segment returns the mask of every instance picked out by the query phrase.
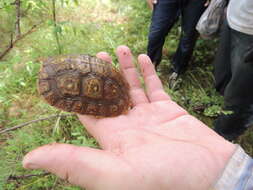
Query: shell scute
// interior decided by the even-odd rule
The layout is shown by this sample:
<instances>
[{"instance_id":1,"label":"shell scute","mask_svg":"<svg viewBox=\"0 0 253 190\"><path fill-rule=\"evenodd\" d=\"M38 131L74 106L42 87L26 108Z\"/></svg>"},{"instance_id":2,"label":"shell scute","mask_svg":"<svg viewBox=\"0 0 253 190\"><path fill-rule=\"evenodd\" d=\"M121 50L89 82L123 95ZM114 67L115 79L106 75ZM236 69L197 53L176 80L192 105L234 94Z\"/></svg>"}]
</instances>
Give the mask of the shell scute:
<instances>
[{"instance_id":1,"label":"shell scute","mask_svg":"<svg viewBox=\"0 0 253 190\"><path fill-rule=\"evenodd\" d=\"M117 85L110 80L106 80L108 81L105 81L104 88L104 98L109 100L114 99L115 99L119 98L120 94L120 91Z\"/></svg>"},{"instance_id":2,"label":"shell scute","mask_svg":"<svg viewBox=\"0 0 253 190\"><path fill-rule=\"evenodd\" d=\"M84 106L83 103L80 101L74 101L72 109L72 111L78 113L82 113L83 108L85 108L85 104Z\"/></svg>"},{"instance_id":3,"label":"shell scute","mask_svg":"<svg viewBox=\"0 0 253 190\"><path fill-rule=\"evenodd\" d=\"M100 78L92 76L88 76L90 77L86 77L82 79L83 83L83 89L82 87L83 91L82 94L85 96L96 99L101 98L102 98L103 94L103 82Z\"/></svg>"},{"instance_id":4,"label":"shell scute","mask_svg":"<svg viewBox=\"0 0 253 190\"><path fill-rule=\"evenodd\" d=\"M90 71L91 73L91 69L90 64L89 64L85 62L80 62L80 64L79 62L77 66L78 68L80 73L85 74L89 73Z\"/></svg>"},{"instance_id":5,"label":"shell scute","mask_svg":"<svg viewBox=\"0 0 253 190\"><path fill-rule=\"evenodd\" d=\"M57 102L58 100L59 102L60 98L57 94L52 91L50 91L44 95L45 100L50 103L50 104L54 106Z\"/></svg>"},{"instance_id":6,"label":"shell scute","mask_svg":"<svg viewBox=\"0 0 253 190\"><path fill-rule=\"evenodd\" d=\"M38 86L39 88L38 89L40 94L43 94L49 91L50 89L50 85L48 81L40 81Z\"/></svg>"},{"instance_id":7,"label":"shell scute","mask_svg":"<svg viewBox=\"0 0 253 190\"><path fill-rule=\"evenodd\" d=\"M99 112L99 107L101 106L93 104L88 104L86 108L86 112L85 110L86 114L93 115L100 115Z\"/></svg>"},{"instance_id":8,"label":"shell scute","mask_svg":"<svg viewBox=\"0 0 253 190\"><path fill-rule=\"evenodd\" d=\"M54 106L60 109L64 109L66 111L71 112L72 110L73 101L69 100L60 99L58 102L57 100L57 102Z\"/></svg>"},{"instance_id":9,"label":"shell scute","mask_svg":"<svg viewBox=\"0 0 253 190\"><path fill-rule=\"evenodd\" d=\"M57 86L60 92L64 95L71 95L76 96L80 94L80 80L78 76L70 73L66 73L68 74L61 75L57 77L56 78Z\"/></svg>"}]
</instances>

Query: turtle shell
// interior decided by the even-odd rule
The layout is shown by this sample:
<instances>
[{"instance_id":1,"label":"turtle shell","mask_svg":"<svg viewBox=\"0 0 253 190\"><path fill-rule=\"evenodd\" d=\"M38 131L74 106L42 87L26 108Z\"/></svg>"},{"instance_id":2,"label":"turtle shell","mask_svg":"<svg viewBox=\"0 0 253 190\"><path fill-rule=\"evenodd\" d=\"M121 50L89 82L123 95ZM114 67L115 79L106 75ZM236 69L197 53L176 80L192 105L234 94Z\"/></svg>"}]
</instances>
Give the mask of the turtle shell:
<instances>
[{"instance_id":1,"label":"turtle shell","mask_svg":"<svg viewBox=\"0 0 253 190\"><path fill-rule=\"evenodd\" d=\"M44 61L40 70L38 82L38 88L39 92L49 104L65 111L83 114L107 117L120 115L128 110L130 106L129 86L119 71L110 64L105 62L102 60L92 56L86 55L67 55L63 56L58 56L50 58Z\"/></svg>"}]
</instances>

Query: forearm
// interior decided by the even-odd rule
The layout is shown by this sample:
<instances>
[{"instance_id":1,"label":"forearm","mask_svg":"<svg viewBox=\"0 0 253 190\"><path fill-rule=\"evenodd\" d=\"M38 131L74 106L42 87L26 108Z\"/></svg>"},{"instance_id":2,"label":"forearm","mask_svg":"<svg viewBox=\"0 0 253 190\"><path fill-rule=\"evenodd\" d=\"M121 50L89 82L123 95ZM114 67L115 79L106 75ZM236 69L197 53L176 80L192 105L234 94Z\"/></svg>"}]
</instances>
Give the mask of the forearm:
<instances>
[{"instance_id":1,"label":"forearm","mask_svg":"<svg viewBox=\"0 0 253 190\"><path fill-rule=\"evenodd\" d=\"M250 156L245 153L243 149L239 146L238 146L235 152L231 158L227 165L214 187L214 190L252 190L253 188L253 160Z\"/></svg>"}]
</instances>

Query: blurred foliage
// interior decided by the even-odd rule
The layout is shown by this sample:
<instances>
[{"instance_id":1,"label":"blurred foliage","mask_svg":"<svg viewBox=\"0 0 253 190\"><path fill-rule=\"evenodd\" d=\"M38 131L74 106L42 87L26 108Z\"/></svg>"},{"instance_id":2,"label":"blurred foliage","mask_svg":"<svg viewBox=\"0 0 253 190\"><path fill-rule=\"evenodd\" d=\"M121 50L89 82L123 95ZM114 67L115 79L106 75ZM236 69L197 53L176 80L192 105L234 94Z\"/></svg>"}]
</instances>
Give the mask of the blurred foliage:
<instances>
[{"instance_id":1,"label":"blurred foliage","mask_svg":"<svg viewBox=\"0 0 253 190\"><path fill-rule=\"evenodd\" d=\"M146 52L147 41L151 12L148 8L145 1L127 0L55 0L55 9L53 9L53 0L21 0L21 33L26 33L32 26L42 23L36 30L18 42L0 62L0 130L20 124L27 121L59 113L59 111L43 102L37 92L36 82L41 60L47 57L59 54L59 47L62 54L71 54L84 53L94 55L100 51L106 51L111 55L115 64L117 64L115 49L118 45L125 44L131 48L135 57L139 54ZM81 188L72 186L52 175L34 177L13 181L7 181L9 175L15 175L38 174L42 171L29 171L22 168L21 163L23 156L32 149L47 143L58 142L69 143L83 146L98 147L96 141L88 134L75 116L59 118L31 124L18 130L10 132L0 136L0 189L9 190L24 190L53 189L76 190ZM170 60L177 47L180 30L179 24L176 24L166 40L163 53L163 60L159 68L159 74L166 90L176 102L182 106L190 113L198 118L211 127L214 119L222 112L223 98L216 93L214 86L212 62L216 51L217 41L198 39L192 61L183 77L178 89L168 89L168 72L170 68ZM0 54L10 45L11 36L15 30L16 17L15 0L0 0ZM253 138L252 131L249 131L237 141L253 156L252 142ZM56 33L59 39L58 45L56 39ZM53 16L54 10L56 15L55 20Z\"/></svg>"}]
</instances>

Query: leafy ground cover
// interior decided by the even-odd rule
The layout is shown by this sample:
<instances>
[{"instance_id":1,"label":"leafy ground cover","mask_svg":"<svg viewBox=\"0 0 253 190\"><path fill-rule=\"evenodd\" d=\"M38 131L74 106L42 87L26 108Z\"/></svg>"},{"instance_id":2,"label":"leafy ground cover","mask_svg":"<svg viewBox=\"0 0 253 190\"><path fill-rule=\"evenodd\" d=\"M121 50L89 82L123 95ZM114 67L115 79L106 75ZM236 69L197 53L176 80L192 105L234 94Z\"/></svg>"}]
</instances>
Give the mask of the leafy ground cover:
<instances>
[{"instance_id":1,"label":"leafy ground cover","mask_svg":"<svg viewBox=\"0 0 253 190\"><path fill-rule=\"evenodd\" d=\"M36 85L37 75L40 65L40 61L47 57L59 54L68 54L85 53L93 55L100 51L106 51L111 54L115 65L118 64L114 53L117 46L123 44L131 48L135 56L146 51L148 29L150 22L151 13L147 6L145 1L125 0L81 0L77 1L67 0L55 1L56 20L52 19L53 7L51 0L40 1L30 0L24 0L22 5L21 28L24 33L33 26L39 24L34 31L19 41L4 58L0 60L0 131L32 120L64 113L46 104L38 95ZM64 142L84 146L97 147L97 143L85 130L75 116L68 116L36 122L24 127L0 135L0 189L9 190L25 190L54 189L75 190L80 188L71 185L52 175L48 175L42 171L27 171L22 168L21 163L23 156L29 151L41 145L53 142ZM170 65L170 59L177 46L180 29L177 24L169 35L164 48L164 57L158 73L164 84L165 89L177 103L181 105L189 112L211 127L214 119L222 110L223 99L214 91L213 70L212 63L215 53L217 42L203 39L198 40L196 50L192 61L177 89L168 89L168 72ZM0 35L2 42L0 46L0 53L8 46L10 35L13 29L15 10L10 4L11 0L3 0L0 4L0 19ZM241 144L253 156L253 133L249 131L236 142Z\"/></svg>"}]
</instances>

